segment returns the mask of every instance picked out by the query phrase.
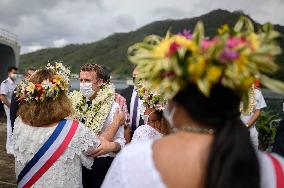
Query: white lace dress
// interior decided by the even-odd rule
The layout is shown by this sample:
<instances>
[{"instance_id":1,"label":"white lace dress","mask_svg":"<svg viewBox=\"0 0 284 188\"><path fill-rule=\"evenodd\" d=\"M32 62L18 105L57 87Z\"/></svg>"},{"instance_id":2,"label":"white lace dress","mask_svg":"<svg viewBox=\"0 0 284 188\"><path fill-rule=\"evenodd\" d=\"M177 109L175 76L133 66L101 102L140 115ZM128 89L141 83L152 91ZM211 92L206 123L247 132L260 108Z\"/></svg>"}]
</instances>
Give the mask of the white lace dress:
<instances>
[{"instance_id":1,"label":"white lace dress","mask_svg":"<svg viewBox=\"0 0 284 188\"><path fill-rule=\"evenodd\" d=\"M57 188L61 187L75 188L82 187L82 163L85 167L90 169L93 163L93 158L85 157L85 152L90 148L96 148L100 142L96 136L91 132L80 122L79 125L68 147L55 163L51 166L39 180L35 183L33 187L44 187ZM18 117L15 122L15 125L13 134L14 140L15 162L15 167L16 177L17 177L26 164L35 154L41 147L50 136L53 132L56 126L43 128L44 127L34 127L27 125Z\"/></svg>"},{"instance_id":2,"label":"white lace dress","mask_svg":"<svg viewBox=\"0 0 284 188\"><path fill-rule=\"evenodd\" d=\"M113 162L108 172L102 185L102 188L166 188L167 186L163 181L161 176L159 172L156 168L153 159L153 150L152 152L153 139L152 141L136 143L132 143L126 146L123 151L119 153ZM274 167L269 157L262 152L258 152L258 156L260 165L261 175L261 188L276 188L276 177ZM273 154L280 162L283 170L284 170L284 162L283 158Z\"/></svg>"},{"instance_id":3,"label":"white lace dress","mask_svg":"<svg viewBox=\"0 0 284 188\"><path fill-rule=\"evenodd\" d=\"M135 131L132 138L131 143L141 142L145 141L154 140L161 138L163 135L155 129L149 125L140 125Z\"/></svg>"}]
</instances>

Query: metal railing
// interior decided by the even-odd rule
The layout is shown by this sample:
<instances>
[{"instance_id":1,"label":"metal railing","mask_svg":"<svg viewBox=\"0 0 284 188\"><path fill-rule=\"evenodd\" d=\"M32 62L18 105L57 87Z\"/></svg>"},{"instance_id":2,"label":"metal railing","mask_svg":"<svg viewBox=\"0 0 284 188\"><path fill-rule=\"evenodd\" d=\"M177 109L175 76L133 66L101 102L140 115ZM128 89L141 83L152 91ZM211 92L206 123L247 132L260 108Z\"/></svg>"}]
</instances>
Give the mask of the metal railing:
<instances>
[{"instance_id":1,"label":"metal railing","mask_svg":"<svg viewBox=\"0 0 284 188\"><path fill-rule=\"evenodd\" d=\"M3 39L8 42L13 44L17 44L18 46L18 39L17 35L10 32L4 29L1 29L0 27L0 38Z\"/></svg>"}]
</instances>

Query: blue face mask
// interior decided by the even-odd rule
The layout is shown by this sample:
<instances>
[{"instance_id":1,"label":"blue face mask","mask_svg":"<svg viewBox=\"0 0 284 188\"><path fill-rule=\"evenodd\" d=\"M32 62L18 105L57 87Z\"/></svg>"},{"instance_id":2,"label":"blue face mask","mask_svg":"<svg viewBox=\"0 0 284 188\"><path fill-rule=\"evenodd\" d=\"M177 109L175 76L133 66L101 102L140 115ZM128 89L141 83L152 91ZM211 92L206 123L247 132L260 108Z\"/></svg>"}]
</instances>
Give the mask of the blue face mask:
<instances>
[{"instance_id":1,"label":"blue face mask","mask_svg":"<svg viewBox=\"0 0 284 188\"><path fill-rule=\"evenodd\" d=\"M168 110L170 109L167 107L164 109L163 114L163 115L168 122L170 127L173 128L174 126L173 118L174 116L175 110L176 112L176 107L174 106L172 110Z\"/></svg>"}]
</instances>

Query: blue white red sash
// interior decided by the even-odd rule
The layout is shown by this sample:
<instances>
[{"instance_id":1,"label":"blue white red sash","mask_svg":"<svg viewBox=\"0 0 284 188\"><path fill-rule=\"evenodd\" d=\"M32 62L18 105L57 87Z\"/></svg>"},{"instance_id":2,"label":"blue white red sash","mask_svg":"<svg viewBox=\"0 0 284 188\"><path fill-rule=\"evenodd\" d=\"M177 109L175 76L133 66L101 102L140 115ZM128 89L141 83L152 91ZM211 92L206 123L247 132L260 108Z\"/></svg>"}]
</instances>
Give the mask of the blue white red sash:
<instances>
[{"instance_id":1,"label":"blue white red sash","mask_svg":"<svg viewBox=\"0 0 284 188\"><path fill-rule=\"evenodd\" d=\"M65 150L69 144L75 133L77 129L78 125L78 121L69 120L63 119L57 126L54 131L49 138L38 151L33 157L26 165L20 173L17 181L18 187L23 188L31 187L57 160Z\"/></svg>"},{"instance_id":2,"label":"blue white red sash","mask_svg":"<svg viewBox=\"0 0 284 188\"><path fill-rule=\"evenodd\" d=\"M283 188L284 186L284 172L282 168L281 164L278 159L274 156L271 154L269 153L267 154L271 160L274 167L275 174L276 178L276 188Z\"/></svg>"}]
</instances>

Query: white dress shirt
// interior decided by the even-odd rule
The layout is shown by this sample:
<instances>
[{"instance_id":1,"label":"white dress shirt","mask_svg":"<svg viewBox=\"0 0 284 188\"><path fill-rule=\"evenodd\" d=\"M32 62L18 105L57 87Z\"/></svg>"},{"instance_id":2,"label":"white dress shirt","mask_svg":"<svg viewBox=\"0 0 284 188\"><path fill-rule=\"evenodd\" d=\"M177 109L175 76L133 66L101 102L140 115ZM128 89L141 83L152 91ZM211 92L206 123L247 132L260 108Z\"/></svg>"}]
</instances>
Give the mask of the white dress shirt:
<instances>
[{"instance_id":1,"label":"white dress shirt","mask_svg":"<svg viewBox=\"0 0 284 188\"><path fill-rule=\"evenodd\" d=\"M111 109L102 128L102 132L106 130L107 127L109 127L113 120L114 115L116 111L116 110L120 108L118 103L114 102L112 103ZM120 126L118 130L113 139L113 141L121 145L121 150L125 145L126 141L124 137L124 127L122 126ZM108 156L115 157L116 154L113 152L111 152L109 153L98 157L104 157Z\"/></svg>"}]
</instances>

